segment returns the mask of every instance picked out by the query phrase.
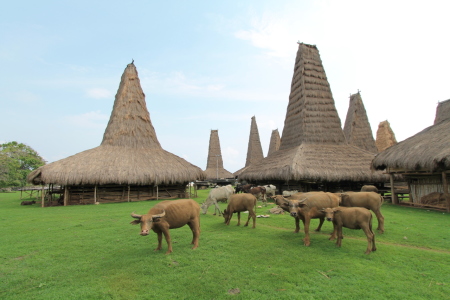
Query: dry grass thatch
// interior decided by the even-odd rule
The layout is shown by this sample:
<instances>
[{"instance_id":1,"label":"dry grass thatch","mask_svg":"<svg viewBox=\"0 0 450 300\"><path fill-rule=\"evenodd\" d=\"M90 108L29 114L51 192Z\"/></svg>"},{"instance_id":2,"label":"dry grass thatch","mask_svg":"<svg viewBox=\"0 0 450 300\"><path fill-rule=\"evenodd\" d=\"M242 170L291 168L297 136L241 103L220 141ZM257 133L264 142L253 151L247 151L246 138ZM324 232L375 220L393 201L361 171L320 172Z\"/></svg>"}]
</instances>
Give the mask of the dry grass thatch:
<instances>
[{"instance_id":1,"label":"dry grass thatch","mask_svg":"<svg viewBox=\"0 0 450 300\"><path fill-rule=\"evenodd\" d=\"M350 96L350 101L345 123L344 126L344 134L348 143L355 146L365 150L374 153L378 153L377 149L371 128L364 105L361 96L359 92Z\"/></svg>"},{"instance_id":2,"label":"dry grass thatch","mask_svg":"<svg viewBox=\"0 0 450 300\"><path fill-rule=\"evenodd\" d=\"M274 129L276 130L272 130L268 153L268 156L279 150L280 145L281 141L278 129Z\"/></svg>"},{"instance_id":3,"label":"dry grass thatch","mask_svg":"<svg viewBox=\"0 0 450 300\"><path fill-rule=\"evenodd\" d=\"M347 144L327 79L318 50L315 45L300 44L297 54L285 122L279 150L267 157L259 163L251 165L240 173L239 180L289 180L300 181L304 180L325 181L365 181L378 182L387 180L387 177L379 172L372 172L369 165L375 154Z\"/></svg>"},{"instance_id":4,"label":"dry grass thatch","mask_svg":"<svg viewBox=\"0 0 450 300\"><path fill-rule=\"evenodd\" d=\"M386 120L381 122L380 122L378 127L376 139L376 145L379 153L390 147L398 143L397 142L397 141L394 133L390 126L390 123Z\"/></svg>"},{"instance_id":5,"label":"dry grass thatch","mask_svg":"<svg viewBox=\"0 0 450 300\"><path fill-rule=\"evenodd\" d=\"M222 157L221 152L220 142L218 134L218 130L211 130L210 137L207 165L205 172L206 176L206 179L227 178L233 178L233 174L230 172L224 169L223 165L223 161Z\"/></svg>"},{"instance_id":6,"label":"dry grass thatch","mask_svg":"<svg viewBox=\"0 0 450 300\"><path fill-rule=\"evenodd\" d=\"M450 99L448 100L442 101L438 103L434 124L436 124L450 117Z\"/></svg>"},{"instance_id":7,"label":"dry grass thatch","mask_svg":"<svg viewBox=\"0 0 450 300\"><path fill-rule=\"evenodd\" d=\"M233 173L234 176L239 176L240 173L245 169L251 165L257 163L263 159L264 157L260 140L259 132L258 129L255 116L254 115L251 119L251 126L250 130L248 147L245 167Z\"/></svg>"},{"instance_id":8,"label":"dry grass thatch","mask_svg":"<svg viewBox=\"0 0 450 300\"><path fill-rule=\"evenodd\" d=\"M122 76L119 88L116 95L112 113L100 146L74 155L41 167L29 174L28 181L37 184L46 184L50 183L65 185L104 184L128 184L147 185L170 184L186 182L198 179L204 179L205 175L202 170L183 159L162 149L155 132L146 106L145 97L140 84L136 68L132 62L126 68Z\"/></svg>"}]
</instances>

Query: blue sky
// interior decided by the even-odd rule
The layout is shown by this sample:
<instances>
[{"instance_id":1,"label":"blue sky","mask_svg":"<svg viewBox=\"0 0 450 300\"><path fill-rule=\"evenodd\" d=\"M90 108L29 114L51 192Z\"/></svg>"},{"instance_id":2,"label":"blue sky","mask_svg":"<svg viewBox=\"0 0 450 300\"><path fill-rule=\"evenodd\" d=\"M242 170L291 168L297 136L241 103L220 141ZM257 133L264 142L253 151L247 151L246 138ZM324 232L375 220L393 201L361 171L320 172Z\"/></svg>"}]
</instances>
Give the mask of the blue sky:
<instances>
[{"instance_id":1,"label":"blue sky","mask_svg":"<svg viewBox=\"0 0 450 300\"><path fill-rule=\"evenodd\" d=\"M112 108L123 70L133 58L138 71L151 119L162 147L205 170L211 129L218 129L225 169L233 172L244 167L252 116L256 117L264 154L267 155L272 129L278 129L282 133L298 41L317 45L343 126L351 94L360 91L375 136L380 121L389 121L399 142L433 124L437 102L450 99L450 46L448 18L450 1L263 1L153 1L147 0L111 1L23 1L19 0L3 3L0 13L0 142L17 141L29 145L48 161L52 162L100 145Z\"/></svg>"}]
</instances>

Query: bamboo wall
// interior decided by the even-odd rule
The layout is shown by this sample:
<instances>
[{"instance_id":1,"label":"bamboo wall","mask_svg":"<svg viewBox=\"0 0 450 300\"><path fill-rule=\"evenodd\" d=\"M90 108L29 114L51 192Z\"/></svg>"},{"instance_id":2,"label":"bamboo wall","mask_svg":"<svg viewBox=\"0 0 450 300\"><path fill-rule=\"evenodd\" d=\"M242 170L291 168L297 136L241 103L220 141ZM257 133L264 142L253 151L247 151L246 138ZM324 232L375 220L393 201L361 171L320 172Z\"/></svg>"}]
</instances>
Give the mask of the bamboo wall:
<instances>
[{"instance_id":1,"label":"bamboo wall","mask_svg":"<svg viewBox=\"0 0 450 300\"><path fill-rule=\"evenodd\" d=\"M444 189L442 179L442 174L437 174L439 175L419 176L412 177L408 176L407 180L410 190L410 198L413 203L420 204L421 197L429 194L433 192L437 192L444 193ZM447 180L449 179L449 175L447 175Z\"/></svg>"}]
</instances>

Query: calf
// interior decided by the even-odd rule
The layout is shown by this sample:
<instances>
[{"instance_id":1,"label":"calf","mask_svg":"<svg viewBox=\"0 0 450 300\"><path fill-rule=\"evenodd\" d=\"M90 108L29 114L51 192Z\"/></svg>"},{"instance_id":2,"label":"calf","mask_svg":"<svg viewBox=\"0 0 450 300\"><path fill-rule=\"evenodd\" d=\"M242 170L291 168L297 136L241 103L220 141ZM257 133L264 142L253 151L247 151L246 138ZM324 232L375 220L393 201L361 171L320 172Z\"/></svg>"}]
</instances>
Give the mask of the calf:
<instances>
[{"instance_id":1,"label":"calf","mask_svg":"<svg viewBox=\"0 0 450 300\"><path fill-rule=\"evenodd\" d=\"M378 221L378 225L377 229L382 233L384 232L384 217L381 213L381 207L384 200L382 196L377 193L373 192L349 192L341 194L341 201L340 206L349 207L363 207L372 210L375 214Z\"/></svg>"},{"instance_id":2,"label":"calf","mask_svg":"<svg viewBox=\"0 0 450 300\"><path fill-rule=\"evenodd\" d=\"M310 244L309 228L311 219L318 218L320 219L320 223L316 231L320 231L322 225L324 221L325 215L321 210L321 209L329 207L338 207L339 203L339 197L334 194L330 193L320 192L309 192L304 194L302 199L297 201L295 200L288 200L290 213L291 216L297 218L301 219L304 225L305 236L304 241L304 246L309 246Z\"/></svg>"},{"instance_id":3,"label":"calf","mask_svg":"<svg viewBox=\"0 0 450 300\"><path fill-rule=\"evenodd\" d=\"M232 195L229 199L227 208L224 210L223 215L226 225L229 225L230 221L232 217L233 213L237 212L238 216L238 222L237 226L241 225L240 224L240 212L248 211L249 213L248 220L244 226L248 226L250 218L253 218L253 228L255 228L256 220L256 216L255 209L257 201L255 196L248 193L244 193L242 194L236 194Z\"/></svg>"},{"instance_id":4,"label":"calf","mask_svg":"<svg viewBox=\"0 0 450 300\"><path fill-rule=\"evenodd\" d=\"M330 239L331 240L335 239L337 234L337 240L336 245L341 248L341 242L343 238L342 227L345 227L351 229L362 229L367 236L368 244L365 254L368 254L372 251L376 251L375 236L372 230L372 213L368 209L360 207L337 207L333 208L326 208L321 210L325 213L327 221L332 221L333 223L334 230Z\"/></svg>"},{"instance_id":5,"label":"calf","mask_svg":"<svg viewBox=\"0 0 450 300\"><path fill-rule=\"evenodd\" d=\"M200 219L199 215L200 207L198 203L191 199L180 199L178 200L169 200L163 201L157 204L145 215L139 215L132 213L131 217L138 219L129 223L134 225L139 224L141 225L141 231L140 235L145 236L149 234L150 229L154 231L157 235L158 242L158 246L154 251L161 250L162 246L162 235L164 234L168 247L166 254L172 253L172 245L169 230L182 227L187 224L190 228L193 234L193 239L191 243L194 245L192 249L194 249L198 247L200 232Z\"/></svg>"},{"instance_id":6,"label":"calf","mask_svg":"<svg viewBox=\"0 0 450 300\"><path fill-rule=\"evenodd\" d=\"M23 201L22 200L21 205L31 205L36 203L36 201L34 200L30 201Z\"/></svg>"}]
</instances>

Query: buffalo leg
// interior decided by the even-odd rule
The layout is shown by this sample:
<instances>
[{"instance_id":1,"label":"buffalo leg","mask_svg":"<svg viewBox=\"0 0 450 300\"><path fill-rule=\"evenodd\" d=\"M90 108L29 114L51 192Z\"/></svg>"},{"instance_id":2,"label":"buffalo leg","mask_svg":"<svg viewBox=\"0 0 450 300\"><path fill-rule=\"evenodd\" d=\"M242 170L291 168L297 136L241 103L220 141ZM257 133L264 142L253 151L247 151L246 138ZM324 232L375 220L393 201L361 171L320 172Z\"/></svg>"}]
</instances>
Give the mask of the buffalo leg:
<instances>
[{"instance_id":1,"label":"buffalo leg","mask_svg":"<svg viewBox=\"0 0 450 300\"><path fill-rule=\"evenodd\" d=\"M381 231L380 232L380 233L384 233L384 217L379 210L375 211L374 212L376 216L378 221L378 225L377 230Z\"/></svg>"},{"instance_id":2,"label":"buffalo leg","mask_svg":"<svg viewBox=\"0 0 450 300\"><path fill-rule=\"evenodd\" d=\"M240 212L237 212L238 220L237 226L240 226Z\"/></svg>"},{"instance_id":3,"label":"buffalo leg","mask_svg":"<svg viewBox=\"0 0 450 300\"><path fill-rule=\"evenodd\" d=\"M221 214L220 208L217 201L218 200L214 200L215 209L214 214L215 216L216 214L216 209L219 213L219 217Z\"/></svg>"},{"instance_id":4,"label":"buffalo leg","mask_svg":"<svg viewBox=\"0 0 450 300\"><path fill-rule=\"evenodd\" d=\"M158 246L157 247L154 251L158 251L161 250L162 246L162 232L160 231L155 232L157 233Z\"/></svg>"},{"instance_id":5,"label":"buffalo leg","mask_svg":"<svg viewBox=\"0 0 450 300\"><path fill-rule=\"evenodd\" d=\"M198 219L196 220L194 220L188 223L188 225L190 228L193 234L193 239L191 243L192 244L194 245L192 249L196 249L198 247L200 232L200 223Z\"/></svg>"},{"instance_id":6,"label":"buffalo leg","mask_svg":"<svg viewBox=\"0 0 450 300\"><path fill-rule=\"evenodd\" d=\"M164 228L163 233L165 237L166 241L168 245L168 249L166 253L164 254L169 254L173 251L172 248L171 238L170 235L169 230L168 228Z\"/></svg>"},{"instance_id":7,"label":"buffalo leg","mask_svg":"<svg viewBox=\"0 0 450 300\"><path fill-rule=\"evenodd\" d=\"M306 246L310 246L310 237L309 233L310 221L311 221L310 217L306 216L305 215L304 224L304 229L305 233L304 244Z\"/></svg>"},{"instance_id":8,"label":"buffalo leg","mask_svg":"<svg viewBox=\"0 0 450 300\"><path fill-rule=\"evenodd\" d=\"M374 240L374 235L372 231L368 226L365 226L362 228L366 235L368 243L367 249L365 253L365 254L369 254L371 251L375 251L372 249L375 247ZM376 248L375 249L376 251Z\"/></svg>"},{"instance_id":9,"label":"buffalo leg","mask_svg":"<svg viewBox=\"0 0 450 300\"><path fill-rule=\"evenodd\" d=\"M319 223L318 227L314 230L317 232L318 232L320 231L322 226L324 222L324 217L321 217Z\"/></svg>"},{"instance_id":10,"label":"buffalo leg","mask_svg":"<svg viewBox=\"0 0 450 300\"><path fill-rule=\"evenodd\" d=\"M335 225L333 221L333 231L329 239L330 240L335 240L337 235L337 228L336 223Z\"/></svg>"},{"instance_id":11,"label":"buffalo leg","mask_svg":"<svg viewBox=\"0 0 450 300\"><path fill-rule=\"evenodd\" d=\"M298 233L300 229L300 225L299 222L300 220L297 216L295 219L295 229L294 233Z\"/></svg>"},{"instance_id":12,"label":"buffalo leg","mask_svg":"<svg viewBox=\"0 0 450 300\"><path fill-rule=\"evenodd\" d=\"M342 225L337 225L337 240L336 245L337 247L341 247L342 240L343 238L342 229Z\"/></svg>"}]
</instances>

